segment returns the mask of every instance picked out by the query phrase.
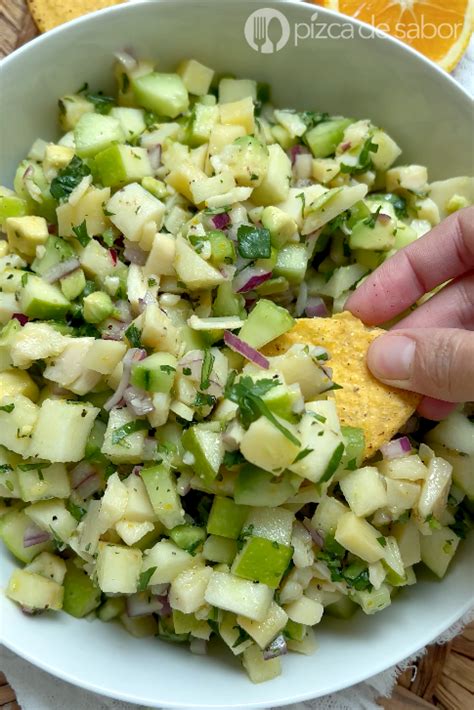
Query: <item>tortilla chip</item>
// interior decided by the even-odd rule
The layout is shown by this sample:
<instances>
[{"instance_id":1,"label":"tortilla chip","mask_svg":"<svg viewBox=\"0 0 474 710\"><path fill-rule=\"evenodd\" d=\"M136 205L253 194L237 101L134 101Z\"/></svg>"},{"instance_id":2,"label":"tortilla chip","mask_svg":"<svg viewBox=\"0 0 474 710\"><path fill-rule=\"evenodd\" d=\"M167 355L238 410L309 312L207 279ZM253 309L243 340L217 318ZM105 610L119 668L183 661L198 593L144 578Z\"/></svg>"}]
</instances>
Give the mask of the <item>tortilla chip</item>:
<instances>
[{"instance_id":1,"label":"tortilla chip","mask_svg":"<svg viewBox=\"0 0 474 710\"><path fill-rule=\"evenodd\" d=\"M328 350L330 357L328 365L333 370L333 380L343 388L333 391L341 424L363 429L365 436L364 459L370 458L382 445L391 439L414 412L421 399L419 395L386 386L378 381L370 372L366 364L366 357L369 346L384 330L377 328L367 328L363 323L347 311L329 318L299 319L291 330L270 343L261 350L268 356L280 355L296 343L322 346Z\"/></svg>"},{"instance_id":2,"label":"tortilla chip","mask_svg":"<svg viewBox=\"0 0 474 710\"><path fill-rule=\"evenodd\" d=\"M41 32L45 32L59 25L86 14L122 3L125 0L28 0L28 4L30 12L38 28Z\"/></svg>"}]
</instances>

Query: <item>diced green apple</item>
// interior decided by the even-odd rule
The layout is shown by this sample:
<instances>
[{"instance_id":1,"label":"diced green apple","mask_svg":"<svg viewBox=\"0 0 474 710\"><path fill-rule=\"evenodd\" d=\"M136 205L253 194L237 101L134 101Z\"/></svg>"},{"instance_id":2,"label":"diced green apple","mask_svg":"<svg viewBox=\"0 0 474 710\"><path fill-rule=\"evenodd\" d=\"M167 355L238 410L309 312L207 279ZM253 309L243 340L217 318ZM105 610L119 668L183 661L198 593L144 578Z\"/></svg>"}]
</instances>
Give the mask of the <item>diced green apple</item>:
<instances>
[{"instance_id":1,"label":"diced green apple","mask_svg":"<svg viewBox=\"0 0 474 710\"><path fill-rule=\"evenodd\" d=\"M40 575L16 569L12 574L6 592L7 597L29 610L61 610L63 601L63 589L59 584Z\"/></svg>"},{"instance_id":2,"label":"diced green apple","mask_svg":"<svg viewBox=\"0 0 474 710\"><path fill-rule=\"evenodd\" d=\"M211 431L199 425L195 425L187 429L184 433L182 439L183 447L193 455L194 459L192 466L198 476L208 481L214 480L217 475L224 456L224 450L222 440L220 433Z\"/></svg>"},{"instance_id":3,"label":"diced green apple","mask_svg":"<svg viewBox=\"0 0 474 710\"><path fill-rule=\"evenodd\" d=\"M37 276L29 275L26 283L21 292L20 297L19 309L29 317L45 320L62 320L70 308L70 303L64 296L56 285L47 283Z\"/></svg>"},{"instance_id":4,"label":"diced green apple","mask_svg":"<svg viewBox=\"0 0 474 710\"><path fill-rule=\"evenodd\" d=\"M111 116L94 113L85 113L80 118L74 128L74 136L77 155L82 158L92 157L114 143L120 143L124 142L124 135L120 124L118 120Z\"/></svg>"},{"instance_id":5,"label":"diced green apple","mask_svg":"<svg viewBox=\"0 0 474 710\"><path fill-rule=\"evenodd\" d=\"M211 508L207 525L208 534L216 535L237 540L248 513L248 507L236 504L232 499L220 496L215 496Z\"/></svg>"},{"instance_id":6,"label":"diced green apple","mask_svg":"<svg viewBox=\"0 0 474 710\"><path fill-rule=\"evenodd\" d=\"M141 477L144 483L154 511L161 523L166 527L171 529L184 523L184 512L181 506L181 502L177 492L174 474L162 463L152 467L144 468L141 473Z\"/></svg>"},{"instance_id":7,"label":"diced green apple","mask_svg":"<svg viewBox=\"0 0 474 710\"><path fill-rule=\"evenodd\" d=\"M205 595L206 602L218 608L224 609L257 621L263 621L268 613L273 596L273 592L267 585L246 580L226 572L214 571L210 579Z\"/></svg>"},{"instance_id":8,"label":"diced green apple","mask_svg":"<svg viewBox=\"0 0 474 710\"><path fill-rule=\"evenodd\" d=\"M99 606L101 601L101 593L90 578L85 570L81 567L76 566L73 560L67 561L67 570L64 582L64 589L63 610L67 613L77 618L82 618L86 616Z\"/></svg>"},{"instance_id":9,"label":"diced green apple","mask_svg":"<svg viewBox=\"0 0 474 710\"><path fill-rule=\"evenodd\" d=\"M239 577L262 583L273 589L278 587L292 557L293 549L289 546L280 544L277 542L258 537L251 537L244 545L243 549L236 557L232 566L232 572Z\"/></svg>"},{"instance_id":10,"label":"diced green apple","mask_svg":"<svg viewBox=\"0 0 474 710\"><path fill-rule=\"evenodd\" d=\"M259 349L271 341L290 330L293 326L295 321L287 310L266 299L260 299L246 320L239 333L239 337L253 347Z\"/></svg>"},{"instance_id":11,"label":"diced green apple","mask_svg":"<svg viewBox=\"0 0 474 710\"><path fill-rule=\"evenodd\" d=\"M134 147L126 145L113 144L95 156L95 162L101 181L104 186L110 186L114 187L121 186L127 183L138 181L147 176L152 176L153 173L147 151L143 148Z\"/></svg>"},{"instance_id":12,"label":"diced green apple","mask_svg":"<svg viewBox=\"0 0 474 710\"><path fill-rule=\"evenodd\" d=\"M188 93L181 77L177 74L171 74L152 72L151 73L132 79L132 87L138 104L145 108L155 112L159 115L174 118L187 110L189 104Z\"/></svg>"}]
</instances>

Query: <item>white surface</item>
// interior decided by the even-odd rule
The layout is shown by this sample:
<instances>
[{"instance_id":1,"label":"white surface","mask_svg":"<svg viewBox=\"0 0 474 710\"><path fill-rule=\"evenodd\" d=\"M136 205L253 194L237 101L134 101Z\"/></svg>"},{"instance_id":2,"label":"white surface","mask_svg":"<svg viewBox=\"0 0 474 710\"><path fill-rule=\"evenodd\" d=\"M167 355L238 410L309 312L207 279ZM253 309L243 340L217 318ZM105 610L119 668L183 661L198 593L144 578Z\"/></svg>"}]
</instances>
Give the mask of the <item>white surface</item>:
<instances>
[{"instance_id":1,"label":"white surface","mask_svg":"<svg viewBox=\"0 0 474 710\"><path fill-rule=\"evenodd\" d=\"M429 165L432 179L471 171L471 103L455 84L424 60L390 40L353 40L341 50L341 42L307 43L295 50L288 47L272 57L257 56L236 32L250 12L262 3L228 3L223 14L222 0L191 2L184 8L179 0L162 3L120 8L75 23L36 41L4 63L0 136L3 156L1 182L8 181L25 149L37 136L52 138L57 96L88 79L91 85L106 88L105 77L109 76L112 50L132 45L143 55L153 54L173 63L186 53L219 68L271 81L277 103L371 117L386 127L406 149L405 157ZM319 696L358 682L398 662L420 649L453 623L472 604L473 545L464 545L453 567L441 585L429 580L402 592L392 607L375 617L356 616L351 622L326 621L318 629L319 651L313 657L290 655L283 660L284 675L270 683L253 687L237 665L222 655L209 660L155 640L135 640L115 625L78 621L66 615L26 618L1 595L0 604L1 637L5 645L42 668L92 690L153 707L226 708L272 707L305 698ZM7 653L1 665L18 691L25 710L124 709L124 705L96 697L52 679L18 660L19 673L11 672L11 656ZM367 685L359 691L351 689L348 702L341 697L338 707L368 707L360 702ZM287 4L285 15L304 21L315 8ZM4 585L13 565L3 547L0 551L0 584ZM22 86L20 108L17 87Z\"/></svg>"}]
</instances>

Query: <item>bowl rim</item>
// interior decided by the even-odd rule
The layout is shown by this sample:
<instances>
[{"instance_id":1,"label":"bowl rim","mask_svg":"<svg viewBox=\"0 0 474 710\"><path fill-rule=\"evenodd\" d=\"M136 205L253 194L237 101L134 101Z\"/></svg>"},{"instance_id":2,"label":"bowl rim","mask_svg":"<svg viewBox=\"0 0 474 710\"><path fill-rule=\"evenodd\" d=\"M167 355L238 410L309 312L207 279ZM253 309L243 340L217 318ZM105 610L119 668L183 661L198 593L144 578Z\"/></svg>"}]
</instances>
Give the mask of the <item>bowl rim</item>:
<instances>
[{"instance_id":1,"label":"bowl rim","mask_svg":"<svg viewBox=\"0 0 474 710\"><path fill-rule=\"evenodd\" d=\"M145 6L151 7L150 0L132 0L118 5L105 8L74 19L38 36L15 50L0 61L0 69L6 71L19 57L31 52L56 36L70 31L81 25L93 24L97 17L138 12ZM5 639L1 633L0 641L5 647L34 666L72 685L102 696L135 704L144 704L149 706L149 698L141 698L136 693L132 694L117 691L110 687L102 687L84 678L80 678L30 654L27 649L17 646L14 640ZM421 652L423 648L449 629L473 608L474 600L474 588L470 599L435 626L430 626L423 635L406 648L402 654L397 654L391 665L397 666L408 658ZM450 74L423 55L397 38L379 31L384 40L398 48L401 54L411 55L413 61L417 62L465 97L474 105L474 99L466 89ZM342 14L330 9L313 5L305 0L269 0L269 5L279 6L291 13L297 3L306 7L303 11L320 13L323 18L340 20ZM387 670L386 662L382 657L369 676L365 670L348 683L343 680L325 690L324 696L347 689ZM296 703L322 697L321 693L315 695L304 692L273 700L271 705L278 707L291 703ZM214 710L222 710L236 708L268 708L268 701L255 701L245 706L232 704L214 706ZM196 0L153 0L158 13L160 6L192 3ZM358 28L367 28L372 26L355 18L343 15L344 21ZM207 710L208 706L193 703L187 705L187 710ZM182 709L184 704L174 701L167 701L166 708ZM203 5L221 4L224 0L200 0ZM248 4L254 4L258 9L263 4L255 0L247 0ZM164 707L161 703L150 707ZM227 2L234 2L237 0L225 0Z\"/></svg>"}]
</instances>

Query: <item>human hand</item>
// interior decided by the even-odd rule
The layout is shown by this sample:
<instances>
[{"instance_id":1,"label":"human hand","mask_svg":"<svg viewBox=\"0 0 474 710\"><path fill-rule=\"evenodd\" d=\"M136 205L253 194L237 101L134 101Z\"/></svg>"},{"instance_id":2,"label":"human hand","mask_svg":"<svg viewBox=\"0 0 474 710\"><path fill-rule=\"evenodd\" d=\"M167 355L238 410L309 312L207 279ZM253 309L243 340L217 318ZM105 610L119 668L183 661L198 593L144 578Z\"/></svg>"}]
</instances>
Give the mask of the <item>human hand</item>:
<instances>
[{"instance_id":1,"label":"human hand","mask_svg":"<svg viewBox=\"0 0 474 710\"><path fill-rule=\"evenodd\" d=\"M389 321L414 304L420 297L447 281L451 281L426 302L400 321L392 330L374 341L369 350L367 362L372 373L386 384L425 394L418 411L429 419L442 419L453 409L452 403L474 400L474 303L474 207L468 207L450 216L428 233L384 262L349 298L345 307L367 324L375 325Z\"/></svg>"}]
</instances>

